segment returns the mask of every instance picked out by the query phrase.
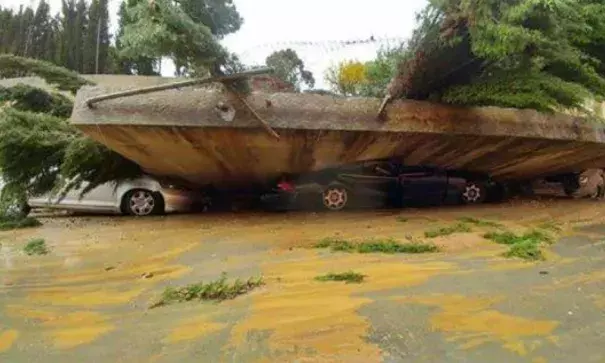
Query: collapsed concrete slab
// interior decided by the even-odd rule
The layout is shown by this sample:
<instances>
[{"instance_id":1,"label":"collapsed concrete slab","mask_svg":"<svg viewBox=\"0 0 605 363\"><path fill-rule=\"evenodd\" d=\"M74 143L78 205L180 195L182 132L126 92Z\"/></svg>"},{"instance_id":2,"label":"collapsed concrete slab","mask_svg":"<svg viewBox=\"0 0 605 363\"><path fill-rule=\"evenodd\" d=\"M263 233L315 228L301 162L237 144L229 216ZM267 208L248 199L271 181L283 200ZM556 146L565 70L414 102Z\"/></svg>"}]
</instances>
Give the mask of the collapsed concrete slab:
<instances>
[{"instance_id":1,"label":"collapsed concrete slab","mask_svg":"<svg viewBox=\"0 0 605 363\"><path fill-rule=\"evenodd\" d=\"M245 183L262 182L283 173L298 173L351 162L379 158L396 157L408 164L425 164L487 173L500 180L523 179L558 173L605 167L605 131L602 124L563 114L547 115L533 111L496 108L462 108L415 101L397 101L388 106L385 121L378 121L375 116L382 100L370 98L349 98L311 94L254 92L246 98L247 104L281 136L278 141L262 128L258 119L234 94L216 87L173 90L103 101L89 108L85 102L92 97L122 89L107 87L84 87L78 92L71 122L94 139L139 164L147 171L155 175L181 178L196 185L235 186Z\"/></svg>"}]
</instances>

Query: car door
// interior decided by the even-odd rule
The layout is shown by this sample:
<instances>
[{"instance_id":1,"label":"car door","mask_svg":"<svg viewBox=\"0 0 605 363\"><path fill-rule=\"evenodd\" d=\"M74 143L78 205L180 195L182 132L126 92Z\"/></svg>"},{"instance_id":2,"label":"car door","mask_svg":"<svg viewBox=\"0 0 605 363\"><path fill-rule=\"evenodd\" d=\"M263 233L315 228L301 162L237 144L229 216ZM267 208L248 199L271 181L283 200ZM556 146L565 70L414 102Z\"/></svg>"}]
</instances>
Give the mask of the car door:
<instances>
[{"instance_id":1,"label":"car door","mask_svg":"<svg viewBox=\"0 0 605 363\"><path fill-rule=\"evenodd\" d=\"M438 204L442 203L445 197L447 189L447 175L445 171L438 168L423 166L403 166L399 177L399 181L401 188L401 195L404 204Z\"/></svg>"},{"instance_id":2,"label":"car door","mask_svg":"<svg viewBox=\"0 0 605 363\"><path fill-rule=\"evenodd\" d=\"M339 173L338 178L353 188L355 192L360 194L381 195L387 193L391 186L397 182L397 173L394 173L391 167L388 163L372 162L361 164L354 168L346 169Z\"/></svg>"},{"instance_id":3,"label":"car door","mask_svg":"<svg viewBox=\"0 0 605 363\"><path fill-rule=\"evenodd\" d=\"M87 182L83 182L79 188L73 189L66 193L64 198L60 200L55 199L55 207L83 211L89 211L93 212L98 211L112 211L116 209L116 199L115 182L111 182L100 185L81 196L83 190L89 185Z\"/></svg>"}]
</instances>

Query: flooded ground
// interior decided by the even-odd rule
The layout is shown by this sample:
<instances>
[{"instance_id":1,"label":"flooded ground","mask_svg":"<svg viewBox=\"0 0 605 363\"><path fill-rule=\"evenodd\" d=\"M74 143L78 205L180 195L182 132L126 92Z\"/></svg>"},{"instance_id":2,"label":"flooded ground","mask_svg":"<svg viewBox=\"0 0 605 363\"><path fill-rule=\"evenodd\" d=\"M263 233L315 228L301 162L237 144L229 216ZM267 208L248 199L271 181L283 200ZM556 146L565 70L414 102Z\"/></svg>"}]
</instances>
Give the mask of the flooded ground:
<instances>
[{"instance_id":1,"label":"flooded ground","mask_svg":"<svg viewBox=\"0 0 605 363\"><path fill-rule=\"evenodd\" d=\"M171 216L143 219L108 217L43 217L44 227L0 233L0 362L447 362L604 362L605 354L602 345L605 329L605 212L603 202L558 200L546 201L535 200L473 207L432 208L413 210L333 213L249 214ZM512 231L523 231L547 224L560 240L546 251L547 260L535 263L501 257L505 248L481 237L491 227L472 225L472 231L430 239L442 249L438 253L411 255L337 253L310 248L325 236L359 241L366 238L390 237L400 240L424 241L426 230L449 226L466 217L499 222ZM245 295L221 303L189 302L148 309L166 287L216 279L224 272L231 278L263 275L266 285ZM316 281L316 275L351 270L368 276L362 284ZM51 252L44 256L26 256L21 250L31 238L44 238Z\"/></svg>"}]
</instances>

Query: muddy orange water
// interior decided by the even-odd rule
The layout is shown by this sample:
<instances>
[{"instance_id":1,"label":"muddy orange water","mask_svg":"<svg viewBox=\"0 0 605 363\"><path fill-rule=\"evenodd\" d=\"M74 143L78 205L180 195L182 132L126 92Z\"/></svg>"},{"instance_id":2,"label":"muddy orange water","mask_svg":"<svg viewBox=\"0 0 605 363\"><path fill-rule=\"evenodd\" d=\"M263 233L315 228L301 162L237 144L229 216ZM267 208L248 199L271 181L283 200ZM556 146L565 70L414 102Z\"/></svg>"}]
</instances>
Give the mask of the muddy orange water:
<instances>
[{"instance_id":1,"label":"muddy orange water","mask_svg":"<svg viewBox=\"0 0 605 363\"><path fill-rule=\"evenodd\" d=\"M587 361L605 361L598 338L605 327L602 311L605 264L604 229L589 226L605 222L605 205L595 201L537 200L494 205L409 210L335 213L249 214L169 216L145 219L94 216L75 217L65 216L43 217L41 228L0 233L0 362L392 362L419 361L562 362L571 357ZM149 309L167 287L217 279L224 271L230 279L263 275L265 285L245 295L221 303L193 301ZM482 234L495 228L523 231L542 226L563 239L545 250L546 261L534 263L501 257L506 248L483 239ZM311 247L324 237L337 237L355 242L379 237L435 243L441 252L418 255L336 253ZM500 223L500 227L471 225L472 231L427 240L423 232L453 225L468 217ZM315 277L331 272L355 271L366 276L362 284L317 281ZM21 250L31 238L44 238L51 251L47 256L26 256Z\"/></svg>"}]
</instances>

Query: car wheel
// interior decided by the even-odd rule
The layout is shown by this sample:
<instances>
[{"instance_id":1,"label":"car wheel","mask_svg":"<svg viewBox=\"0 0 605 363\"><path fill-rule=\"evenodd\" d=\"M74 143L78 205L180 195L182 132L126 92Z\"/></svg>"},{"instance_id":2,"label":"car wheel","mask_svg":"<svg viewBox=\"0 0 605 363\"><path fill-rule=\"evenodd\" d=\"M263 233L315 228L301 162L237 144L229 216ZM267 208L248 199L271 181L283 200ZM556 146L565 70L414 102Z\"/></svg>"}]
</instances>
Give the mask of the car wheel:
<instances>
[{"instance_id":1,"label":"car wheel","mask_svg":"<svg viewBox=\"0 0 605 363\"><path fill-rule=\"evenodd\" d=\"M465 187L462 193L462 199L465 204L478 204L484 202L487 196L486 189L483 184L476 182L468 182Z\"/></svg>"},{"instance_id":2,"label":"car wheel","mask_svg":"<svg viewBox=\"0 0 605 363\"><path fill-rule=\"evenodd\" d=\"M147 216L160 214L164 212L164 202L161 194L152 192L145 189L135 189L126 193L122 202L122 213L137 216Z\"/></svg>"},{"instance_id":3,"label":"car wheel","mask_svg":"<svg viewBox=\"0 0 605 363\"><path fill-rule=\"evenodd\" d=\"M323 191L322 196L323 206L327 209L333 211L339 211L345 208L347 204L348 200L348 193L347 189L343 186L339 184L331 184Z\"/></svg>"}]
</instances>

